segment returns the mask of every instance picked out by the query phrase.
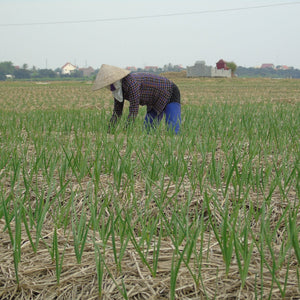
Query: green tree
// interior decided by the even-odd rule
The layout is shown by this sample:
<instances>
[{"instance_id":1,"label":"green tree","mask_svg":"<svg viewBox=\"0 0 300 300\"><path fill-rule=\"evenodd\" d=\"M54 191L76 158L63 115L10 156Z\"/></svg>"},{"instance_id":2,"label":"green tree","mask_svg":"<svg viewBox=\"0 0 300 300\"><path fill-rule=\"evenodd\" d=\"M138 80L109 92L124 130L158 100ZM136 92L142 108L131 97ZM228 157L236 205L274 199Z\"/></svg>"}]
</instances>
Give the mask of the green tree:
<instances>
[{"instance_id":1,"label":"green tree","mask_svg":"<svg viewBox=\"0 0 300 300\"><path fill-rule=\"evenodd\" d=\"M1 62L0 65L0 74L5 75L13 74L14 70L14 68L13 63L9 61L10 62L6 61L8 62Z\"/></svg>"},{"instance_id":2,"label":"green tree","mask_svg":"<svg viewBox=\"0 0 300 300\"><path fill-rule=\"evenodd\" d=\"M83 72L79 70L74 70L73 72L72 70L70 77L78 78L83 77Z\"/></svg>"},{"instance_id":3,"label":"green tree","mask_svg":"<svg viewBox=\"0 0 300 300\"><path fill-rule=\"evenodd\" d=\"M29 79L31 76L31 74L29 70L21 69L15 69L13 75L14 73L15 78L18 79Z\"/></svg>"},{"instance_id":4,"label":"green tree","mask_svg":"<svg viewBox=\"0 0 300 300\"><path fill-rule=\"evenodd\" d=\"M38 69L38 74L39 76L37 77L44 78L54 78L56 77L56 73L53 70L49 69L40 69L39 71Z\"/></svg>"},{"instance_id":5,"label":"green tree","mask_svg":"<svg viewBox=\"0 0 300 300\"><path fill-rule=\"evenodd\" d=\"M233 77L236 71L237 67L237 65L233 62L226 62L227 67L231 70L231 76Z\"/></svg>"}]
</instances>

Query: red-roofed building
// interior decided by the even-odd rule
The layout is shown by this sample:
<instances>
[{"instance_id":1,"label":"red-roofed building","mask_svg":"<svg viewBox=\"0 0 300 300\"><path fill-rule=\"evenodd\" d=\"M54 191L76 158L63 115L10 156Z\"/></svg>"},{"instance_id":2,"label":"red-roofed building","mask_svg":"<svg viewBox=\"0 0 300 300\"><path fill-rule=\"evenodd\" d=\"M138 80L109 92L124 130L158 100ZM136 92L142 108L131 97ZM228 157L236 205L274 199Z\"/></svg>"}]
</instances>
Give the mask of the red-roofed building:
<instances>
[{"instance_id":1,"label":"red-roofed building","mask_svg":"<svg viewBox=\"0 0 300 300\"><path fill-rule=\"evenodd\" d=\"M77 67L68 62L68 63L65 64L61 69L63 75L69 74L67 75L69 75L76 70L77 70Z\"/></svg>"},{"instance_id":2,"label":"red-roofed building","mask_svg":"<svg viewBox=\"0 0 300 300\"><path fill-rule=\"evenodd\" d=\"M262 64L261 67L261 69L274 69L275 68L274 64Z\"/></svg>"},{"instance_id":3,"label":"red-roofed building","mask_svg":"<svg viewBox=\"0 0 300 300\"><path fill-rule=\"evenodd\" d=\"M216 64L217 69L220 70L220 69L229 70L229 69L226 64L226 62L222 59L220 59Z\"/></svg>"},{"instance_id":4,"label":"red-roofed building","mask_svg":"<svg viewBox=\"0 0 300 300\"><path fill-rule=\"evenodd\" d=\"M278 68L276 69L283 70L288 70L291 68L285 65L281 65L276 67Z\"/></svg>"}]
</instances>

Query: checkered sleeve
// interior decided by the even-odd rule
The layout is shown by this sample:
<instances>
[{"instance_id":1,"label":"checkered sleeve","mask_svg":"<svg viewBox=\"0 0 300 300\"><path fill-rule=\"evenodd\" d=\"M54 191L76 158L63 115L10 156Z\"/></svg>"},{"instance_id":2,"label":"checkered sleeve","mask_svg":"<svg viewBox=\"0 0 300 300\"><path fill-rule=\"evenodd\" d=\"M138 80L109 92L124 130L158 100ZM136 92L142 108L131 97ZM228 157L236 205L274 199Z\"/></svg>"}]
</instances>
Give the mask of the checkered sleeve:
<instances>
[{"instance_id":1,"label":"checkered sleeve","mask_svg":"<svg viewBox=\"0 0 300 300\"><path fill-rule=\"evenodd\" d=\"M130 103L129 108L128 122L133 121L136 117L138 113L139 109L140 100L141 94L139 81L138 83L133 77L129 76L127 76L124 83L127 87L127 91L128 99Z\"/></svg>"},{"instance_id":2,"label":"checkered sleeve","mask_svg":"<svg viewBox=\"0 0 300 300\"><path fill-rule=\"evenodd\" d=\"M115 99L114 100L114 107L113 114L110 120L110 125L115 125L118 120L122 115L124 104L124 102L120 102Z\"/></svg>"}]
</instances>

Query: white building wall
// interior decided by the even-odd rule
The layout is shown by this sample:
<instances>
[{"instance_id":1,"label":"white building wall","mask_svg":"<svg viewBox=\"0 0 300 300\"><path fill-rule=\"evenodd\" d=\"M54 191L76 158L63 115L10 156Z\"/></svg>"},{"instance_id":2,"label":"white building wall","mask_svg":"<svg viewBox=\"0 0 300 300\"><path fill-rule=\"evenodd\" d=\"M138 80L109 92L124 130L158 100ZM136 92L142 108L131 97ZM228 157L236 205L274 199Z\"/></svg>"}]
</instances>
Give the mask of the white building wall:
<instances>
[{"instance_id":1,"label":"white building wall","mask_svg":"<svg viewBox=\"0 0 300 300\"><path fill-rule=\"evenodd\" d=\"M71 74L71 72L77 69L77 67L71 64L69 64L65 65L62 69L62 74Z\"/></svg>"},{"instance_id":2,"label":"white building wall","mask_svg":"<svg viewBox=\"0 0 300 300\"><path fill-rule=\"evenodd\" d=\"M230 78L231 76L231 70L227 70L223 69L212 68L212 77L225 77Z\"/></svg>"},{"instance_id":3,"label":"white building wall","mask_svg":"<svg viewBox=\"0 0 300 300\"><path fill-rule=\"evenodd\" d=\"M194 66L188 67L187 68L187 77L226 77L230 78L231 76L231 70L219 69L210 66L206 66L204 61L197 61Z\"/></svg>"}]
</instances>

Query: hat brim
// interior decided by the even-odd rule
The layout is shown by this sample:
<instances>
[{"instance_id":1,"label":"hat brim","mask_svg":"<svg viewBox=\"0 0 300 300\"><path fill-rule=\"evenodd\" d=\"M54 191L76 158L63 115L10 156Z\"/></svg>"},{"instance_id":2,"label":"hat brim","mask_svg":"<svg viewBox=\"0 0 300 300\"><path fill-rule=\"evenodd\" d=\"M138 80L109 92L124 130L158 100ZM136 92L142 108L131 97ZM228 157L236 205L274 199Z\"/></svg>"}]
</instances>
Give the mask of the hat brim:
<instances>
[{"instance_id":1,"label":"hat brim","mask_svg":"<svg viewBox=\"0 0 300 300\"><path fill-rule=\"evenodd\" d=\"M131 71L127 70L117 67L104 64L103 64L100 69L99 71L92 87L92 90L95 91L105 87L127 76L130 72Z\"/></svg>"}]
</instances>

